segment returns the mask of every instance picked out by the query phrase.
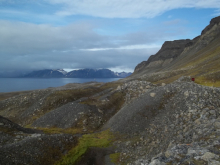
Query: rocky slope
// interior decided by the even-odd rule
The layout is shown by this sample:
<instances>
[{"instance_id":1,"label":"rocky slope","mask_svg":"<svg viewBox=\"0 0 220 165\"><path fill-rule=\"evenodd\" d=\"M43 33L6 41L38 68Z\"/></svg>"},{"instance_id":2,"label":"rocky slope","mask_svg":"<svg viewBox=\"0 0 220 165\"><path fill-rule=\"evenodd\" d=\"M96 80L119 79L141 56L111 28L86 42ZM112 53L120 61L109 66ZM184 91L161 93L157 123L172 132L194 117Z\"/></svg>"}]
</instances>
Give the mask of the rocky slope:
<instances>
[{"instance_id":1,"label":"rocky slope","mask_svg":"<svg viewBox=\"0 0 220 165\"><path fill-rule=\"evenodd\" d=\"M182 158L185 162L189 161L193 162L195 156L203 156L204 152L212 152L209 148L220 144L218 143L212 144L212 139L218 142L219 133L218 128L219 120L220 104L219 100L220 94L219 88L210 88L201 86L192 82L181 82L180 80L168 85L158 87L154 87L131 103L126 105L105 124L103 128L109 128L114 132L120 132L129 135L125 141L116 144L118 147L120 152L122 152L121 159L128 163L133 161L134 165L137 159L148 164L152 158L161 153L165 155L161 162L177 164ZM192 143L205 150L199 154L194 154L194 151L187 156L188 149L195 150L194 147L190 148ZM179 153L174 151L169 151L169 144L175 148L186 146L184 151ZM218 161L218 155L214 161ZM132 139L136 136L136 140ZM178 162L175 158L179 158ZM174 152L176 156L171 153Z\"/></svg>"}]
</instances>

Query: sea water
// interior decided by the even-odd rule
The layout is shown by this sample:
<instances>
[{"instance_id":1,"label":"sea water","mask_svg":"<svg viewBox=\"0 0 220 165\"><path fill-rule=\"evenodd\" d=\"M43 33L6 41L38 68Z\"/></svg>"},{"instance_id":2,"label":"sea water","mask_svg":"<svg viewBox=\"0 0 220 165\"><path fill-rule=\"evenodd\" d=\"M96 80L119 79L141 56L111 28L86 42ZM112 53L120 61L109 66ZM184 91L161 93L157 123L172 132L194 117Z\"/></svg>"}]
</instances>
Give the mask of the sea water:
<instances>
[{"instance_id":1,"label":"sea water","mask_svg":"<svg viewBox=\"0 0 220 165\"><path fill-rule=\"evenodd\" d=\"M69 83L82 83L94 81L99 82L110 82L119 80L120 78L78 78L0 78L0 92L6 92L25 91L30 90L43 89L51 87L57 87L65 85Z\"/></svg>"}]
</instances>

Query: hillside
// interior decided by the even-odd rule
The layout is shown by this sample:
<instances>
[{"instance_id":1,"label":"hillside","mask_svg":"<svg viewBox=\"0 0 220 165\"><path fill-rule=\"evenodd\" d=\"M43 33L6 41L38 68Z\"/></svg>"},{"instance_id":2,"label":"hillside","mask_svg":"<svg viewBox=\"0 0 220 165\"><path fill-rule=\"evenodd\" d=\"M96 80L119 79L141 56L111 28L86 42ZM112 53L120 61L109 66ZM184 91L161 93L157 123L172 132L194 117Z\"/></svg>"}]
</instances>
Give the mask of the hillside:
<instances>
[{"instance_id":1,"label":"hillside","mask_svg":"<svg viewBox=\"0 0 220 165\"><path fill-rule=\"evenodd\" d=\"M198 36L192 40L183 40L171 41L165 42L159 52L149 58L148 61L144 61L137 65L134 72L130 78L140 78L151 82L158 83L164 82L169 83L177 79L182 76L191 76L196 78L196 83L218 86L220 86L220 79L219 75L220 71L220 17L216 17L211 20L209 25L203 30L200 36Z\"/></svg>"},{"instance_id":2,"label":"hillside","mask_svg":"<svg viewBox=\"0 0 220 165\"><path fill-rule=\"evenodd\" d=\"M191 40L166 41L159 52L137 66L134 73L125 79L109 83L103 83L91 82L82 84L72 83L61 87L22 92L0 93L0 164L15 165L13 164L70 165L152 165L220 165L220 82L219 74L220 38L220 16L211 20L210 24L203 30L202 35ZM195 82L191 81L192 76L196 78Z\"/></svg>"}]
</instances>

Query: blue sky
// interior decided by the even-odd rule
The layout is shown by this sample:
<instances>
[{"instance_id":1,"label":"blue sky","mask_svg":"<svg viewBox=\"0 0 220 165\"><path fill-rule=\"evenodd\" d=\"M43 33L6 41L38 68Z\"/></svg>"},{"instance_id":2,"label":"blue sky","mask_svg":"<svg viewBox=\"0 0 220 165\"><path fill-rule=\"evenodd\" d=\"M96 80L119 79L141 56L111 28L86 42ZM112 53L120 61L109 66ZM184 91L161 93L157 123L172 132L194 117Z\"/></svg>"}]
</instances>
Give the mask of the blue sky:
<instances>
[{"instance_id":1,"label":"blue sky","mask_svg":"<svg viewBox=\"0 0 220 165\"><path fill-rule=\"evenodd\" d=\"M170 41L180 39L192 39L201 34L201 32L209 23L212 18L220 15L220 0L127 0L32 0L0 0L0 71L9 70L23 71L28 70L68 68L72 69L83 68L109 68L115 71L133 71L136 65L141 62L148 59L150 55L155 54L160 48L165 41Z\"/></svg>"}]
</instances>

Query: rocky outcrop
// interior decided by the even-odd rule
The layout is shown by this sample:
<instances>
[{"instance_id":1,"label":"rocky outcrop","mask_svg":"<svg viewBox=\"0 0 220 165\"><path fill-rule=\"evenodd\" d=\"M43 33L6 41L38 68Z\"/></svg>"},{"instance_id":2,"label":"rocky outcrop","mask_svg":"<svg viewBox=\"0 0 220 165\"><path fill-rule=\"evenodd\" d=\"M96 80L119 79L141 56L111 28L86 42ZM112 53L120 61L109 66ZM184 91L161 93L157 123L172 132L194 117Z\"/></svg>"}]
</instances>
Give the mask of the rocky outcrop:
<instances>
[{"instance_id":1,"label":"rocky outcrop","mask_svg":"<svg viewBox=\"0 0 220 165\"><path fill-rule=\"evenodd\" d=\"M214 27L212 26L218 25L220 22L220 17L216 17L211 20L209 25L203 30L201 34L203 35L211 29Z\"/></svg>"}]
</instances>

